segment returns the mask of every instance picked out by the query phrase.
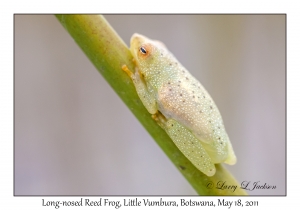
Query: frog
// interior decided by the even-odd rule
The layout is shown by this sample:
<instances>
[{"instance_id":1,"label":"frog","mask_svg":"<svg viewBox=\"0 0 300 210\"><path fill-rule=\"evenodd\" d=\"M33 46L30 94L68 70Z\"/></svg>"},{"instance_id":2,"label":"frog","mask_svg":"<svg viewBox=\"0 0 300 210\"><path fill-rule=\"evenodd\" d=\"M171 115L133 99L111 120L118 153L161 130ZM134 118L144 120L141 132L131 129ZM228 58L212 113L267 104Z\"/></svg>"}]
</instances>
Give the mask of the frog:
<instances>
[{"instance_id":1,"label":"frog","mask_svg":"<svg viewBox=\"0 0 300 210\"><path fill-rule=\"evenodd\" d=\"M143 104L152 117L167 134L182 153L195 167L207 176L213 176L216 172L215 164L225 163L233 166L237 160L231 143L225 128L220 112L212 98L207 91L201 84L175 57L162 42L152 39L140 34L136 33L131 36L129 49L132 55L135 66L134 72L125 65L122 66L122 70L130 77Z\"/></svg>"}]
</instances>

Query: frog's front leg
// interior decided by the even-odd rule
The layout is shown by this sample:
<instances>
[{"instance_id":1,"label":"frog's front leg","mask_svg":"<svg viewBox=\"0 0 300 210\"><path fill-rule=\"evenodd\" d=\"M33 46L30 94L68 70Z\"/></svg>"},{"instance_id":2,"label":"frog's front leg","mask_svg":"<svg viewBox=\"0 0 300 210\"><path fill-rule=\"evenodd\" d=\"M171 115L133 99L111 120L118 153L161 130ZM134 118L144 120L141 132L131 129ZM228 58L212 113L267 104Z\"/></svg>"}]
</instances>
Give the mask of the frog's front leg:
<instances>
[{"instance_id":1,"label":"frog's front leg","mask_svg":"<svg viewBox=\"0 0 300 210\"><path fill-rule=\"evenodd\" d=\"M144 106L145 106L149 113L153 114L157 113L157 104L155 98L148 89L146 84L144 80L140 75L138 69L136 69L135 73L132 73L125 64L122 67L123 72L124 70L132 80L134 84L139 97L141 100Z\"/></svg>"},{"instance_id":2,"label":"frog's front leg","mask_svg":"<svg viewBox=\"0 0 300 210\"><path fill-rule=\"evenodd\" d=\"M192 163L196 168L208 176L213 176L216 170L213 162L208 153L207 153L200 140L195 137L194 134L174 119L170 119L164 118L166 117L159 112L151 117L156 120L159 125L166 131L172 140L179 149Z\"/></svg>"}]
</instances>

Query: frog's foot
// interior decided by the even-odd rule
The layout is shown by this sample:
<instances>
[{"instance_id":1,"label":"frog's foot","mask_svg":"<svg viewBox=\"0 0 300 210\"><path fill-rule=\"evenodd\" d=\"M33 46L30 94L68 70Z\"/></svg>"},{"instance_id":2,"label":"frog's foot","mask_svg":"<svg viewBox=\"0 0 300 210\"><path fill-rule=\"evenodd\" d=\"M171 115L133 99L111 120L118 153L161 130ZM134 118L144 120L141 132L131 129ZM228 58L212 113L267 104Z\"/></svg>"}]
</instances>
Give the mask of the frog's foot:
<instances>
[{"instance_id":1,"label":"frog's foot","mask_svg":"<svg viewBox=\"0 0 300 210\"><path fill-rule=\"evenodd\" d=\"M152 117L158 124L158 125L164 129L166 125L167 120L163 114L161 112L157 111L157 113L153 114Z\"/></svg>"},{"instance_id":2,"label":"frog's foot","mask_svg":"<svg viewBox=\"0 0 300 210\"><path fill-rule=\"evenodd\" d=\"M125 63L122 67L122 70L127 73L127 75L131 78L133 78L134 74L130 71L126 64Z\"/></svg>"}]
</instances>

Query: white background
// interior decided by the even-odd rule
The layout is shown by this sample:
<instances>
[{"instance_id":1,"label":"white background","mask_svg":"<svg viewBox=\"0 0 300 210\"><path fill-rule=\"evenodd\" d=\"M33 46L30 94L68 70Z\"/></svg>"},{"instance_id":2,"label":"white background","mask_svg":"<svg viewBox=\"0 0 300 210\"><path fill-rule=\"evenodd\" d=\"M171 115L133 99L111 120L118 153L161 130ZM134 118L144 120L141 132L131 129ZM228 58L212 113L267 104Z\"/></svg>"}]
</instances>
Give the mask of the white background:
<instances>
[{"instance_id":1,"label":"white background","mask_svg":"<svg viewBox=\"0 0 300 210\"><path fill-rule=\"evenodd\" d=\"M151 4L141 5L141 1L132 1L123 3L111 1L107 2L103 5L97 1L84 1L88 4L73 4L71 8L69 2L61 2L51 1L51 4L47 4L28 0L27 2L15 1L3 2L1 9L1 37L0 41L1 47L1 61L0 82L1 86L0 91L1 102L0 117L1 129L0 136L1 140L0 142L1 186L0 195L2 199L1 205L7 209L16 209L16 207L22 207L22 209L41 209L41 199L44 197L14 197L13 187L14 181L13 155L14 150L13 121L13 76L14 50L13 46L14 36L14 19L13 14L22 12L33 13L31 12L48 13L63 13L67 12L71 13L90 12L97 13L108 12L112 13L121 12L154 12L191 13L258 13L287 13L287 64L288 68L287 81L287 99L288 103L287 114L287 142L287 159L288 163L287 180L287 197L252 197L244 198L244 200L260 200L259 210L268 207L298 206L297 190L299 186L298 176L299 166L298 168L299 152L298 140L299 98L299 50L300 46L299 39L299 15L296 1L253 1L249 2L233 1L205 1L195 2L189 0L174 2L171 8L169 4L164 4L160 1L153 0ZM73 198L64 197L67 201ZM51 197L53 200L62 198ZM181 60L182 64L188 65ZM173 52L180 60L181 58ZM222 110L219 103L218 108ZM234 168L230 166L230 171ZM228 196L227 200L232 200ZM206 86L208 85L201 81Z\"/></svg>"}]
</instances>

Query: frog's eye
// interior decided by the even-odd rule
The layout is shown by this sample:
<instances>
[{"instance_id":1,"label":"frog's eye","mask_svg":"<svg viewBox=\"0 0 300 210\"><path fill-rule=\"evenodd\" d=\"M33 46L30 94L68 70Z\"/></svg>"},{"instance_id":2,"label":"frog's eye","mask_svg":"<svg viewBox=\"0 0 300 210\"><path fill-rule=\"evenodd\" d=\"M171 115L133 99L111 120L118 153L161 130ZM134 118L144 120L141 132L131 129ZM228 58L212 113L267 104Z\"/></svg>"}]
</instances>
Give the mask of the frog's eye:
<instances>
[{"instance_id":1,"label":"frog's eye","mask_svg":"<svg viewBox=\"0 0 300 210\"><path fill-rule=\"evenodd\" d=\"M145 48L143 46L142 48L141 46L140 51L142 54L146 54L147 52Z\"/></svg>"},{"instance_id":2,"label":"frog's eye","mask_svg":"<svg viewBox=\"0 0 300 210\"><path fill-rule=\"evenodd\" d=\"M140 46L139 51L139 56L144 59L146 58L151 54L152 50L152 46L149 44L144 44Z\"/></svg>"}]
</instances>

